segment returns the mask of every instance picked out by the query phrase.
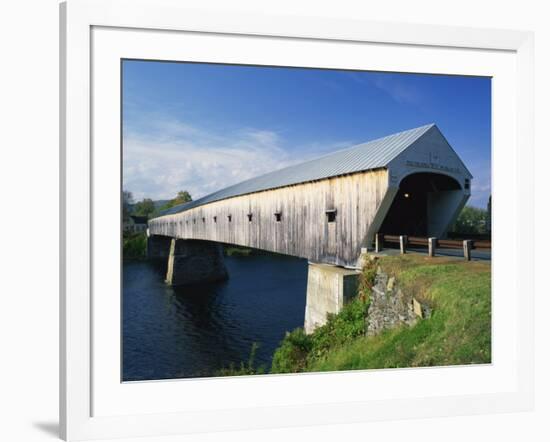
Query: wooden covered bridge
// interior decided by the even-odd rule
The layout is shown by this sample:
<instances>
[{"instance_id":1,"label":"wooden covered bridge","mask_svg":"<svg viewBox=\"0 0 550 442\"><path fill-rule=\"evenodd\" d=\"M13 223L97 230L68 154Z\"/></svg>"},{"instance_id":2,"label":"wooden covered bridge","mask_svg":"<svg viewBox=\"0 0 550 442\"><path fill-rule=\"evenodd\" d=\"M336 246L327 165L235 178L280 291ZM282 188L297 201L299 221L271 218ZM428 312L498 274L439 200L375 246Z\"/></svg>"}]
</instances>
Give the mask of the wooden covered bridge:
<instances>
[{"instance_id":1,"label":"wooden covered bridge","mask_svg":"<svg viewBox=\"0 0 550 442\"><path fill-rule=\"evenodd\" d=\"M194 201L177 206L149 221L148 234L148 252L151 257L165 257L169 259L167 282L181 284L227 276L218 243L232 244L305 258L311 263L308 286L308 305L315 272L334 266L335 280L345 280L347 271L343 268L355 268L362 251L372 247L375 234L379 232L392 235L429 236L443 238L470 196L471 174L434 123L381 138L257 177L226 188ZM343 303L343 295L324 294L338 304ZM324 306L318 316L327 316Z\"/></svg>"}]
</instances>

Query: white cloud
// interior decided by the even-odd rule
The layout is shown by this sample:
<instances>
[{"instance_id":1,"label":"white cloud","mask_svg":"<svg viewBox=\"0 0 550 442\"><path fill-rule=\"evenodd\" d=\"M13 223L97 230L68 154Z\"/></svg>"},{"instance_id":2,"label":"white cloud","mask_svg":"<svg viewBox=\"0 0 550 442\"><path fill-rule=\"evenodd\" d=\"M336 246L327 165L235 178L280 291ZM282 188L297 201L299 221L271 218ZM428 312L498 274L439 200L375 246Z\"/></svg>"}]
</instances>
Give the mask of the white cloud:
<instances>
[{"instance_id":1,"label":"white cloud","mask_svg":"<svg viewBox=\"0 0 550 442\"><path fill-rule=\"evenodd\" d=\"M347 76L360 84L369 85L373 86L389 95L393 100L400 104L410 104L417 105L422 103L422 97L419 90L409 84L404 83L402 80L394 76L386 74L382 75L368 76L362 75L358 72L346 72Z\"/></svg>"},{"instance_id":2,"label":"white cloud","mask_svg":"<svg viewBox=\"0 0 550 442\"><path fill-rule=\"evenodd\" d=\"M391 80L384 77L374 77L373 83L377 88L385 92L399 104L419 104L421 101L421 97L417 89L410 86L406 85L395 79Z\"/></svg>"},{"instance_id":3,"label":"white cloud","mask_svg":"<svg viewBox=\"0 0 550 442\"><path fill-rule=\"evenodd\" d=\"M154 126L153 135L144 135L130 132L124 134L123 147L123 187L132 192L136 200L148 197L155 199L166 199L174 197L178 190L188 190L195 199L241 181L302 161L311 156L311 150L297 155L295 151L291 153L281 147L281 141L279 135L273 131L248 129L222 135L211 133L181 122L170 120L149 122L149 129Z\"/></svg>"}]
</instances>

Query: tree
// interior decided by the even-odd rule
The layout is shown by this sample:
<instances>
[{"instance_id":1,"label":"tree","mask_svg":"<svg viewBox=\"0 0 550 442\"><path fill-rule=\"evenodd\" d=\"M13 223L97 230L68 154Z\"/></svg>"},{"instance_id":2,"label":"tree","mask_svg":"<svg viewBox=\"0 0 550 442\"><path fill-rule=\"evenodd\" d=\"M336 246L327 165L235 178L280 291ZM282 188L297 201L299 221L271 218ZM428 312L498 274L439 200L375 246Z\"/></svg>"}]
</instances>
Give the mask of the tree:
<instances>
[{"instance_id":1,"label":"tree","mask_svg":"<svg viewBox=\"0 0 550 442\"><path fill-rule=\"evenodd\" d=\"M133 214L141 216L147 216L147 217L155 211L155 205L152 199L148 198L144 198L143 200L135 204L133 208Z\"/></svg>"},{"instance_id":2,"label":"tree","mask_svg":"<svg viewBox=\"0 0 550 442\"><path fill-rule=\"evenodd\" d=\"M188 191L179 191L176 197L173 201L173 205L176 205L192 201L192 198Z\"/></svg>"},{"instance_id":3,"label":"tree","mask_svg":"<svg viewBox=\"0 0 550 442\"><path fill-rule=\"evenodd\" d=\"M123 221L127 221L131 212L131 207L133 203L133 196L131 192L126 190L123 190L122 195L122 213Z\"/></svg>"},{"instance_id":4,"label":"tree","mask_svg":"<svg viewBox=\"0 0 550 442\"><path fill-rule=\"evenodd\" d=\"M486 227L487 211L485 210L469 206L465 206L459 215L453 227L452 231L457 233L472 234L479 234L486 233Z\"/></svg>"},{"instance_id":5,"label":"tree","mask_svg":"<svg viewBox=\"0 0 550 442\"><path fill-rule=\"evenodd\" d=\"M179 191L174 199L172 199L168 202L159 208L155 211L155 215L156 215L163 211L171 208L177 205L192 201L192 198L188 191Z\"/></svg>"}]
</instances>

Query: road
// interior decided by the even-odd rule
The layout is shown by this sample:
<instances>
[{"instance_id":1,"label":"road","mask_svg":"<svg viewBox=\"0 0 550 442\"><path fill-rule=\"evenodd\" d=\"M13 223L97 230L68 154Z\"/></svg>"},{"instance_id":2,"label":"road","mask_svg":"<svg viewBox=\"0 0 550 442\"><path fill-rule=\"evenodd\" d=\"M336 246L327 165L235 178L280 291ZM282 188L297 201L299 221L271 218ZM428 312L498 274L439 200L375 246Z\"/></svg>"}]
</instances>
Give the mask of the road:
<instances>
[{"instance_id":1,"label":"road","mask_svg":"<svg viewBox=\"0 0 550 442\"><path fill-rule=\"evenodd\" d=\"M446 249L440 248L436 250L436 256L455 257L458 259L464 259L463 251L459 249ZM472 260L477 261L491 261L491 250L472 250ZM400 252L398 248L391 248L387 247L389 248L384 248L380 253L373 253L378 256L390 256L399 254ZM417 247L409 246L411 247L407 247L407 253L423 254L427 256L427 248Z\"/></svg>"}]
</instances>

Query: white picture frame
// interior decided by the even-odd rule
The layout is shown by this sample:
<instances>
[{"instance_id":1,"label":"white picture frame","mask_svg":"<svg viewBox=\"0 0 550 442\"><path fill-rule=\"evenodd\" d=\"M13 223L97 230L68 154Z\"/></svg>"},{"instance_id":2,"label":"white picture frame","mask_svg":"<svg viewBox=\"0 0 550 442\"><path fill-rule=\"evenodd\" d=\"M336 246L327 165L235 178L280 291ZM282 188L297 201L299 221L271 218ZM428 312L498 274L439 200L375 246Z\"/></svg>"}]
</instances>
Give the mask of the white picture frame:
<instances>
[{"instance_id":1,"label":"white picture frame","mask_svg":"<svg viewBox=\"0 0 550 442\"><path fill-rule=\"evenodd\" d=\"M306 17L207 12L187 9L175 0L69 0L61 5L61 175L60 412L61 434L67 440L122 437L357 422L373 420L529 410L533 403L533 180L533 35L528 32L461 28ZM119 179L119 150L94 150L93 145L110 146L121 124L110 100L118 100L116 60L141 54L150 59L179 59L182 39L193 39L194 59L224 61L331 67L375 68L408 71L492 75L495 80L493 143L493 216L494 224L493 251L493 282L495 357L490 367L439 368L366 371L312 375L261 376L227 379L135 383L131 386L113 383L117 378L117 340L113 338L120 315L111 298L97 297L98 284L117 286L110 278L102 278L97 258L106 257L102 237L113 233L102 229L95 195L116 192L107 185ZM379 65L355 57L357 51L376 51ZM373 392L370 400L353 396L360 385ZM304 61L299 52L311 49L313 59ZM216 407L200 398L218 395ZM384 55L391 51L401 54L399 62ZM104 187L93 178L98 172L106 179ZM253 395L263 390L264 399ZM118 197L109 201L118 207Z\"/></svg>"}]
</instances>

